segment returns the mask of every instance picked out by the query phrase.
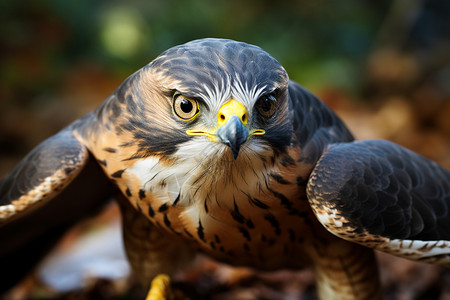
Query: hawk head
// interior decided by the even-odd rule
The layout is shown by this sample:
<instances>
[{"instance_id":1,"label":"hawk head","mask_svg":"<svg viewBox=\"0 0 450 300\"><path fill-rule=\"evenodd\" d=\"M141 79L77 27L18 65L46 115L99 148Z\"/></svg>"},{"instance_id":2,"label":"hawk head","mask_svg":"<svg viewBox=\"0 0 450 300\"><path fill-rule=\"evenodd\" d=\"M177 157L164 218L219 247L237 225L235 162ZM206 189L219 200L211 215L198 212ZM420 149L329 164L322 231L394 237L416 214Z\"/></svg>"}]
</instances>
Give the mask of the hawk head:
<instances>
[{"instance_id":1,"label":"hawk head","mask_svg":"<svg viewBox=\"0 0 450 300\"><path fill-rule=\"evenodd\" d=\"M171 48L126 80L116 93L117 103L127 104L120 109L111 109L118 115L123 115L118 120L119 133L125 132L133 134L133 141L138 147L135 157L154 155L168 158L181 151L188 154L230 158L238 159L240 153L257 153L270 152L268 155L281 151L288 145L292 134L292 126L289 119L288 84L288 75L279 62L257 46L223 39L202 39ZM130 141L123 140L124 144Z\"/></svg>"}]
</instances>

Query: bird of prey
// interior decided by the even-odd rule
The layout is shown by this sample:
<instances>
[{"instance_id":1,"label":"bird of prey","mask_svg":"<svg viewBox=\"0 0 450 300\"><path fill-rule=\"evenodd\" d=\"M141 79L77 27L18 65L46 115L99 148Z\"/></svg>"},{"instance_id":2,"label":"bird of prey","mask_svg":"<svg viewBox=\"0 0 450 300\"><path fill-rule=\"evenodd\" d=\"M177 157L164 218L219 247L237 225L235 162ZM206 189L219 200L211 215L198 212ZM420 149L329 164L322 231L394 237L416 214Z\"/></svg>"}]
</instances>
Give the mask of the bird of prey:
<instances>
[{"instance_id":1,"label":"bird of prey","mask_svg":"<svg viewBox=\"0 0 450 300\"><path fill-rule=\"evenodd\" d=\"M127 79L98 108L40 144L25 157L0 184L0 242L1 288L6 290L31 269L69 226L85 215L97 211L113 196L118 200L123 217L124 243L133 271L147 286L157 274L170 274L189 263L198 251L235 266L247 266L261 270L298 269L311 266L315 272L319 299L377 299L381 297L374 249L411 259L450 267L450 172L430 160L388 141L380 140L356 141L340 119L314 95L293 81L279 62L259 47L230 40L209 38L197 40L169 49Z\"/></svg>"}]
</instances>

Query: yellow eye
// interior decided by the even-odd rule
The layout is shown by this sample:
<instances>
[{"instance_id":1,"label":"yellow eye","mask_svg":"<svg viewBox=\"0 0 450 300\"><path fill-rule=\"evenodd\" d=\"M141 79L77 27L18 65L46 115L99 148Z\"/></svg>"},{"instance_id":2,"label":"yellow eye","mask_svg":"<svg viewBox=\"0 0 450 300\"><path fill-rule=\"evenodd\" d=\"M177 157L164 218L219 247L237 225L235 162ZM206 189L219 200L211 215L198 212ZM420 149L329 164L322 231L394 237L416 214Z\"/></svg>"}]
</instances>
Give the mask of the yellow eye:
<instances>
[{"instance_id":1,"label":"yellow eye","mask_svg":"<svg viewBox=\"0 0 450 300\"><path fill-rule=\"evenodd\" d=\"M262 118L266 120L270 119L274 114L276 112L278 103L274 95L265 95L260 98L256 103L256 108Z\"/></svg>"},{"instance_id":2,"label":"yellow eye","mask_svg":"<svg viewBox=\"0 0 450 300\"><path fill-rule=\"evenodd\" d=\"M198 103L196 100L189 99L179 93L174 94L173 103L173 109L175 114L181 119L187 121L194 119L198 114L200 111Z\"/></svg>"}]
</instances>

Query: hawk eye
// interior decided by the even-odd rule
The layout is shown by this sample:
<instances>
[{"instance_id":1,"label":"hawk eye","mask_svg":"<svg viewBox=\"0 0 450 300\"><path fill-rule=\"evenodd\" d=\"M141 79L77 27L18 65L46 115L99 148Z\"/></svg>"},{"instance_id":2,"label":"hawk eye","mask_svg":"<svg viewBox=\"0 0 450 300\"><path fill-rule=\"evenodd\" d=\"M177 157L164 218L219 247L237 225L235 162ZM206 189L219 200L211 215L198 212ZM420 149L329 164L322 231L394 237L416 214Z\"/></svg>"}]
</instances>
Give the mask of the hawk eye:
<instances>
[{"instance_id":1,"label":"hawk eye","mask_svg":"<svg viewBox=\"0 0 450 300\"><path fill-rule=\"evenodd\" d=\"M259 98L256 103L256 108L259 114L262 118L266 120L271 118L273 116L276 111L277 107L277 101L274 95L270 94L269 95L265 95Z\"/></svg>"},{"instance_id":2,"label":"hawk eye","mask_svg":"<svg viewBox=\"0 0 450 300\"><path fill-rule=\"evenodd\" d=\"M174 96L173 101L173 109L175 114L181 119L187 121L194 119L198 114L200 112L198 102L194 100L187 98L181 94L177 92Z\"/></svg>"}]
</instances>

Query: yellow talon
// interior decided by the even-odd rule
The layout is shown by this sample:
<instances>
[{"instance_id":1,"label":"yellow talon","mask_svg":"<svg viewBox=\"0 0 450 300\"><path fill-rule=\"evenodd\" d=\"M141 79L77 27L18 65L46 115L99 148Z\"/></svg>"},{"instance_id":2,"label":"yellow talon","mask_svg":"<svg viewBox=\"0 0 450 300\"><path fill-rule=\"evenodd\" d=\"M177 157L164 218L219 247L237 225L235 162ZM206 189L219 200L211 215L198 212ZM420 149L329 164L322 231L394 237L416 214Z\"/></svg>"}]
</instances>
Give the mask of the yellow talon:
<instances>
[{"instance_id":1,"label":"yellow talon","mask_svg":"<svg viewBox=\"0 0 450 300\"><path fill-rule=\"evenodd\" d=\"M170 288L170 278L168 275L164 274L158 274L152 281L150 289L147 295L146 300L170 300L174 298L172 292Z\"/></svg>"}]
</instances>

